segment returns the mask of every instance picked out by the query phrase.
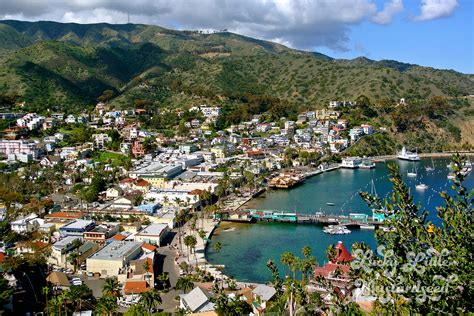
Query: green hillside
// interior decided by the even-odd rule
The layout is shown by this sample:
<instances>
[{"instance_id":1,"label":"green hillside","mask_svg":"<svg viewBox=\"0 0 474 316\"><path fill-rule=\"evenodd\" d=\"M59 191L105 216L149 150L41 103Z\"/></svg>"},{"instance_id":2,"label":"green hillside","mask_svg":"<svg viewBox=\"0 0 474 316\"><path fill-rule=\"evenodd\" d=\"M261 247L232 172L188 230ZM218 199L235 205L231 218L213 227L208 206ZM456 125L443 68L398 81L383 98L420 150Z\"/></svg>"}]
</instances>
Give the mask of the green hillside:
<instances>
[{"instance_id":1,"label":"green hillside","mask_svg":"<svg viewBox=\"0 0 474 316\"><path fill-rule=\"evenodd\" d=\"M108 103L122 108L133 107L135 103L153 109L176 107L186 108L198 102L223 103L228 108L237 107L239 113L228 112L232 122L254 113L267 112L274 116L293 115L297 110L322 108L331 100L354 100L360 96L367 96L373 104L394 103L402 97L414 103L440 96L452 98L474 94L474 77L450 70L441 70L388 60L374 61L363 57L350 60L337 60L321 54L290 49L282 45L225 32L206 34L196 31L177 31L149 25L129 24L122 25L96 24L81 25L72 23L0 21L0 94L16 97L18 101L26 101L27 108L39 111L47 109L72 111L92 106L105 90L113 90L114 97ZM457 107L447 112L451 115L465 113L470 119L473 111L469 109L462 110L462 101ZM379 111L381 125L392 120ZM446 126L431 119L430 126ZM417 108L418 114L422 115L424 111Z\"/></svg>"}]
</instances>

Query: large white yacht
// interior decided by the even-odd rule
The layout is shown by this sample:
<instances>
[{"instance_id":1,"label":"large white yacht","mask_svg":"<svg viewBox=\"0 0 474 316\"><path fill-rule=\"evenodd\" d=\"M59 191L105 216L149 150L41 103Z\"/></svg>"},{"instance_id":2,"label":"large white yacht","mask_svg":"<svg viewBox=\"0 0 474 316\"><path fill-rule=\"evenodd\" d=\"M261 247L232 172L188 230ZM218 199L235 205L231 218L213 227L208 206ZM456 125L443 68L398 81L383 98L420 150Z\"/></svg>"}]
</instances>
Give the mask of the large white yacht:
<instances>
[{"instance_id":1,"label":"large white yacht","mask_svg":"<svg viewBox=\"0 0 474 316\"><path fill-rule=\"evenodd\" d=\"M400 159L404 160L413 161L419 161L420 159L420 158L416 152L414 153L407 150L406 149L404 146L400 152L399 152L397 157Z\"/></svg>"}]
</instances>

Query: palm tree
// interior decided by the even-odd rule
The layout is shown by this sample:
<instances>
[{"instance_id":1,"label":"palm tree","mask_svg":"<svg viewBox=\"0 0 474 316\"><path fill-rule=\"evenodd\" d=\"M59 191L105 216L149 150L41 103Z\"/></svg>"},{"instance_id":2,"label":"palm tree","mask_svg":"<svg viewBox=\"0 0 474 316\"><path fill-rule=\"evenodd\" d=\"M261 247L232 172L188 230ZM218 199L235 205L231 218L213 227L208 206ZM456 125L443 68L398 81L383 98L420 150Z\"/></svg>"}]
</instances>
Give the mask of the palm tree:
<instances>
[{"instance_id":1,"label":"palm tree","mask_svg":"<svg viewBox=\"0 0 474 316\"><path fill-rule=\"evenodd\" d=\"M146 258L143 264L143 269L145 270L147 279L148 279L149 269L150 271L151 266L148 262L148 261Z\"/></svg>"},{"instance_id":2,"label":"palm tree","mask_svg":"<svg viewBox=\"0 0 474 316\"><path fill-rule=\"evenodd\" d=\"M77 252L73 252L69 254L68 259L68 260L73 266L74 273L76 273L78 262L79 254Z\"/></svg>"},{"instance_id":3,"label":"palm tree","mask_svg":"<svg viewBox=\"0 0 474 316\"><path fill-rule=\"evenodd\" d=\"M185 212L182 211L184 210L180 210L180 211L175 213L176 221L178 228L178 238L180 250L181 253L182 251L182 245L181 230L181 226L184 224L186 216Z\"/></svg>"},{"instance_id":4,"label":"palm tree","mask_svg":"<svg viewBox=\"0 0 474 316\"><path fill-rule=\"evenodd\" d=\"M186 276L178 278L175 288L178 290L183 290L185 294L186 293L190 290L194 288L194 284L189 276Z\"/></svg>"},{"instance_id":5,"label":"palm tree","mask_svg":"<svg viewBox=\"0 0 474 316\"><path fill-rule=\"evenodd\" d=\"M160 294L157 290L153 289L143 293L140 298L139 303L140 304L148 311L149 315L152 315L152 309L157 308L162 302L162 300Z\"/></svg>"},{"instance_id":6,"label":"palm tree","mask_svg":"<svg viewBox=\"0 0 474 316\"><path fill-rule=\"evenodd\" d=\"M284 252L281 256L281 261L282 263L287 265L288 267L288 274L290 274L293 264L294 266L296 262L296 258L295 255L291 252Z\"/></svg>"},{"instance_id":7,"label":"palm tree","mask_svg":"<svg viewBox=\"0 0 474 316\"><path fill-rule=\"evenodd\" d=\"M100 298L96 307L95 312L99 315L104 315L109 316L115 314L117 307L117 301L116 297L109 295L105 295Z\"/></svg>"},{"instance_id":8,"label":"palm tree","mask_svg":"<svg viewBox=\"0 0 474 316\"><path fill-rule=\"evenodd\" d=\"M303 253L304 258L307 258L311 255L312 251L310 247L309 246L305 246L301 249L302 255Z\"/></svg>"},{"instance_id":9,"label":"palm tree","mask_svg":"<svg viewBox=\"0 0 474 316\"><path fill-rule=\"evenodd\" d=\"M116 298L121 296L120 287L120 283L114 278L106 278L103 286L102 293L105 296L112 296Z\"/></svg>"}]
</instances>

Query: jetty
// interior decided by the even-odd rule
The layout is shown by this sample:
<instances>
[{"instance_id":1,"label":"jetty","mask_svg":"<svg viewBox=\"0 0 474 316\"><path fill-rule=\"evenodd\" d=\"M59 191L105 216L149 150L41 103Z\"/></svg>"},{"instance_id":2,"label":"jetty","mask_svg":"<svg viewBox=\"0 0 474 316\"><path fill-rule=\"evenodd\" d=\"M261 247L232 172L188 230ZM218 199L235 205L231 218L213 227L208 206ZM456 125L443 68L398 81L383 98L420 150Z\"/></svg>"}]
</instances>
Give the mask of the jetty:
<instances>
[{"instance_id":1,"label":"jetty","mask_svg":"<svg viewBox=\"0 0 474 316\"><path fill-rule=\"evenodd\" d=\"M377 226L382 225L383 221L378 220L367 214L361 213L351 213L348 215L343 215L325 214L321 212L317 212L313 214L300 214L275 210L265 210L244 209L221 214L221 220L225 221L250 223L261 222L273 222L299 224L310 224L326 226L327 225L344 225L348 227L357 227L370 225Z\"/></svg>"}]
</instances>

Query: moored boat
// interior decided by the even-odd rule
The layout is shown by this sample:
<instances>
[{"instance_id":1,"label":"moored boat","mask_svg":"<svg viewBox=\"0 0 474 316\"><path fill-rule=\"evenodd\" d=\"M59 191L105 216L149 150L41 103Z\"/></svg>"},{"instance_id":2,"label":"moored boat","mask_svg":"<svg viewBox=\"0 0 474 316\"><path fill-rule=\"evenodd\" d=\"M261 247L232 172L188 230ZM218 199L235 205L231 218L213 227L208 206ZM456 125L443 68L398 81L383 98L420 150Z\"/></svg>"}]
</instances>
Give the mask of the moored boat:
<instances>
[{"instance_id":1,"label":"moored boat","mask_svg":"<svg viewBox=\"0 0 474 316\"><path fill-rule=\"evenodd\" d=\"M376 226L367 224L365 225L360 225L360 229L364 229L371 230L375 229L375 227Z\"/></svg>"},{"instance_id":2,"label":"moored boat","mask_svg":"<svg viewBox=\"0 0 474 316\"><path fill-rule=\"evenodd\" d=\"M428 189L429 187L425 184L421 183L417 185L416 186L416 190L418 190L423 191Z\"/></svg>"},{"instance_id":3,"label":"moored boat","mask_svg":"<svg viewBox=\"0 0 474 316\"><path fill-rule=\"evenodd\" d=\"M415 153L408 151L404 146L401 151L398 153L397 158L402 160L415 161L419 161L420 159L419 155L418 155L416 151Z\"/></svg>"}]
</instances>

